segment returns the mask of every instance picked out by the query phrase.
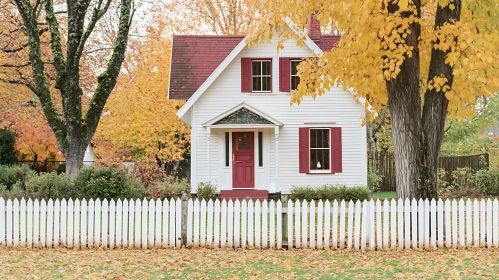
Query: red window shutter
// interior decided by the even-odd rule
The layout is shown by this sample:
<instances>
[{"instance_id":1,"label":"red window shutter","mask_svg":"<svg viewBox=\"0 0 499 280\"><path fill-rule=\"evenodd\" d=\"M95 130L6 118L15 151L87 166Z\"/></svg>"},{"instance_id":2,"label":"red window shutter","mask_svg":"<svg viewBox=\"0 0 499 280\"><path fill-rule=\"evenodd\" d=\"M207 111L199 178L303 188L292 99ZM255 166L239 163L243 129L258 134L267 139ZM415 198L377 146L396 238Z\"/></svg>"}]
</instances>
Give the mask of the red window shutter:
<instances>
[{"instance_id":1,"label":"red window shutter","mask_svg":"<svg viewBox=\"0 0 499 280\"><path fill-rule=\"evenodd\" d=\"M280 58L279 61L279 88L281 92L290 92L290 58Z\"/></svg>"},{"instance_id":2,"label":"red window shutter","mask_svg":"<svg viewBox=\"0 0 499 280\"><path fill-rule=\"evenodd\" d=\"M252 92L252 62L250 58L241 58L241 92Z\"/></svg>"},{"instance_id":3,"label":"red window shutter","mask_svg":"<svg viewBox=\"0 0 499 280\"><path fill-rule=\"evenodd\" d=\"M309 128L299 128L299 172L302 173L309 173L310 168L309 149Z\"/></svg>"},{"instance_id":4,"label":"red window shutter","mask_svg":"<svg viewBox=\"0 0 499 280\"><path fill-rule=\"evenodd\" d=\"M334 127L332 128L331 129L331 141L332 145L331 150L331 172L334 173L341 173L342 171L342 136L341 127Z\"/></svg>"}]
</instances>

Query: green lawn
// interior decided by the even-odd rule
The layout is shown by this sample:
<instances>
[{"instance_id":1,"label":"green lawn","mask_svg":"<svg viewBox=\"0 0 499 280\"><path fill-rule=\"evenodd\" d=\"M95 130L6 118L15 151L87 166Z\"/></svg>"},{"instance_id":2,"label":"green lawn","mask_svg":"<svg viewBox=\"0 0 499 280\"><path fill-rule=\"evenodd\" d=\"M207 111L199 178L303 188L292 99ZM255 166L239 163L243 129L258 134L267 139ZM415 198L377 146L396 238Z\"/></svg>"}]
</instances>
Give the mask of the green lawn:
<instances>
[{"instance_id":1,"label":"green lawn","mask_svg":"<svg viewBox=\"0 0 499 280\"><path fill-rule=\"evenodd\" d=\"M384 199L388 199L397 198L397 196L396 192L386 191L382 191L378 192L374 192L373 194L373 198Z\"/></svg>"},{"instance_id":2,"label":"green lawn","mask_svg":"<svg viewBox=\"0 0 499 280\"><path fill-rule=\"evenodd\" d=\"M397 278L426 279L454 279L458 278L473 279L490 279L499 276L499 249L491 249L416 251L395 251L361 252L321 250L240 250L183 249L179 250L78 250L56 249L45 250L31 249L9 249L1 248L0 253L0 279L50 279L61 278L74 279L78 278L85 279L205 279L213 278L230 279L389 279Z\"/></svg>"}]
</instances>

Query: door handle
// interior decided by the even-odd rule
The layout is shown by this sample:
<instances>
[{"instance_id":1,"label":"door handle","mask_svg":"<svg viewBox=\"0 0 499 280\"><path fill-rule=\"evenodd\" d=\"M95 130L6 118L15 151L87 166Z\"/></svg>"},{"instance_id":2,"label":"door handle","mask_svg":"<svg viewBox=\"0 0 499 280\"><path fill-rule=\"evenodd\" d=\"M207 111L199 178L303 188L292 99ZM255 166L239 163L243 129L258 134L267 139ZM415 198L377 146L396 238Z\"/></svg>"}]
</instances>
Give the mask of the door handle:
<instances>
[{"instance_id":1,"label":"door handle","mask_svg":"<svg viewBox=\"0 0 499 280\"><path fill-rule=\"evenodd\" d=\"M233 154L232 157L232 164L236 163L235 162L235 154Z\"/></svg>"}]
</instances>

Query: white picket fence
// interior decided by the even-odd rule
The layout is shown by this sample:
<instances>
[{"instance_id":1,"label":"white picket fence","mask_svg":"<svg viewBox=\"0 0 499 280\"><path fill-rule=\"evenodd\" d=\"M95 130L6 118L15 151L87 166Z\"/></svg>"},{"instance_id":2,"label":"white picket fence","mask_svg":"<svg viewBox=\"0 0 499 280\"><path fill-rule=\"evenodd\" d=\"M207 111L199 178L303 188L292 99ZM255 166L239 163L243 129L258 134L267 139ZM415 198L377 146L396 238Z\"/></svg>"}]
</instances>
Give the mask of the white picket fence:
<instances>
[{"instance_id":1,"label":"white picket fence","mask_svg":"<svg viewBox=\"0 0 499 280\"><path fill-rule=\"evenodd\" d=\"M5 200L0 197L0 244L8 246L90 248L100 247L115 248L190 247L233 248L281 248L285 246L299 248L345 248L357 250L389 248L464 248L474 246L499 247L499 200L437 200L419 200L349 201L289 202L284 205L279 201L236 201L160 200L102 200L65 200L59 201Z\"/></svg>"}]
</instances>

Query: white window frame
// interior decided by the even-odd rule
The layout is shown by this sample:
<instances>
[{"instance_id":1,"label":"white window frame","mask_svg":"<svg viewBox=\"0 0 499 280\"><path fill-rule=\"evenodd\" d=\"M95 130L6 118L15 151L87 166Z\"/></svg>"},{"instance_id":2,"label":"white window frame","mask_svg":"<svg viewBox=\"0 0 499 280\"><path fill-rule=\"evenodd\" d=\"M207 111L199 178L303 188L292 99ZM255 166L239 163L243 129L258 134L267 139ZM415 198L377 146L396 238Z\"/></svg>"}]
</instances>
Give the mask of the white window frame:
<instances>
[{"instance_id":1,"label":"white window frame","mask_svg":"<svg viewBox=\"0 0 499 280\"><path fill-rule=\"evenodd\" d=\"M309 172L312 173L331 173L332 164L332 160L331 145L332 145L331 140L332 140L331 135L331 128L323 127L315 127L313 128L309 128L309 148L308 146L309 152L309 163L311 159L311 151L314 150L329 150L329 169L319 169L321 170L312 169L310 165L309 167ZM327 148L312 148L310 143L311 135L312 130L329 130L329 140L328 138L329 147Z\"/></svg>"},{"instance_id":2,"label":"white window frame","mask_svg":"<svg viewBox=\"0 0 499 280\"><path fill-rule=\"evenodd\" d=\"M270 59L256 59L251 61L251 86L252 92L259 93L271 93L273 88L272 81L272 60ZM262 80L262 88L263 86L263 78L270 78L270 90L254 90L253 83L253 78L257 77L255 78L261 78ZM261 69L262 69L261 73L263 73L263 62L269 62L270 64L270 74L268 75L264 75L262 74L258 75L254 75L253 72L253 63L256 62L260 62Z\"/></svg>"},{"instance_id":3,"label":"white window frame","mask_svg":"<svg viewBox=\"0 0 499 280\"><path fill-rule=\"evenodd\" d=\"M291 91L295 90L292 87L293 83L292 82L292 77L299 77L297 78L301 77L297 74L295 75L292 74L292 62L301 62L301 60L297 59L292 59L289 64L290 66L290 91Z\"/></svg>"}]
</instances>

